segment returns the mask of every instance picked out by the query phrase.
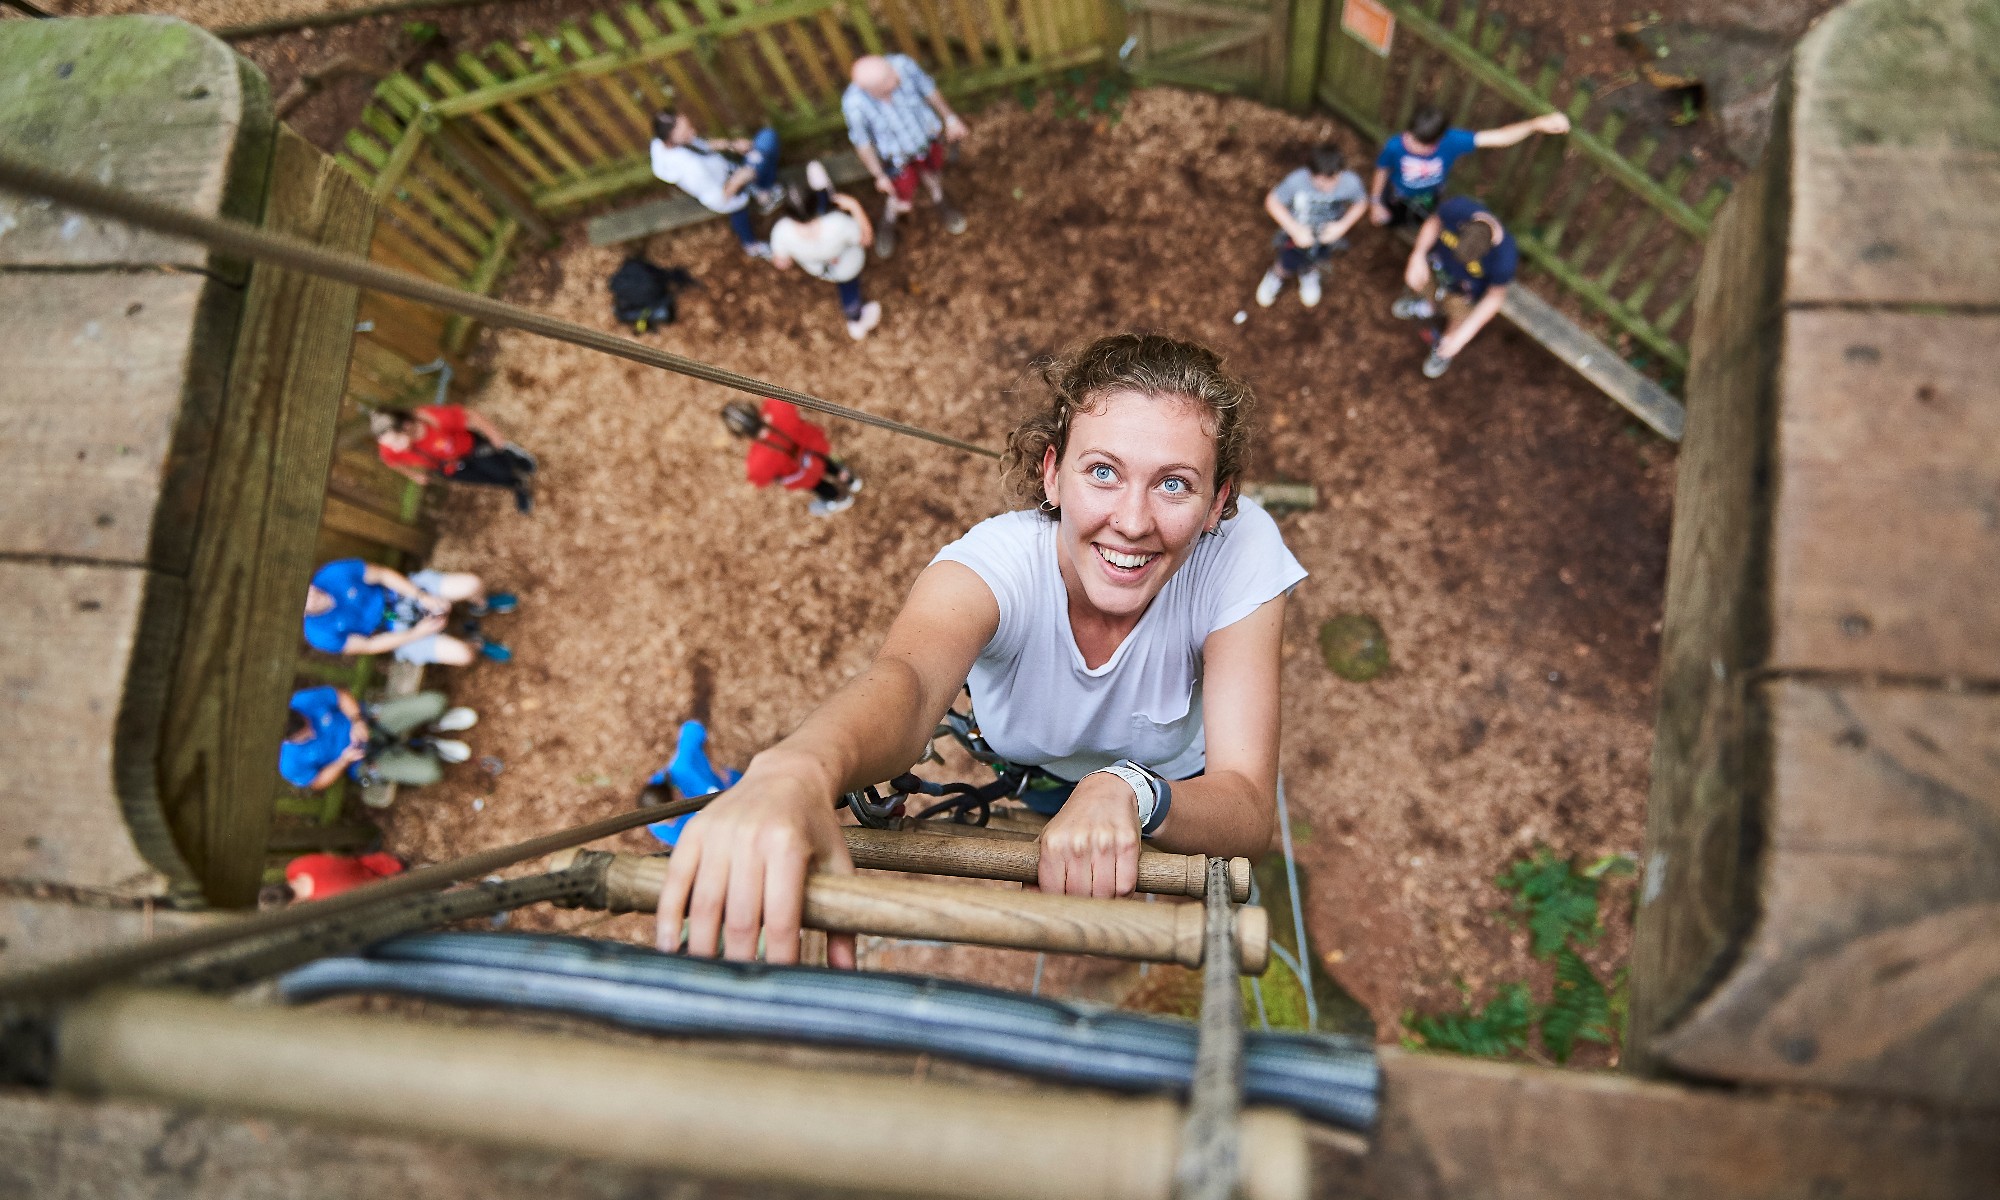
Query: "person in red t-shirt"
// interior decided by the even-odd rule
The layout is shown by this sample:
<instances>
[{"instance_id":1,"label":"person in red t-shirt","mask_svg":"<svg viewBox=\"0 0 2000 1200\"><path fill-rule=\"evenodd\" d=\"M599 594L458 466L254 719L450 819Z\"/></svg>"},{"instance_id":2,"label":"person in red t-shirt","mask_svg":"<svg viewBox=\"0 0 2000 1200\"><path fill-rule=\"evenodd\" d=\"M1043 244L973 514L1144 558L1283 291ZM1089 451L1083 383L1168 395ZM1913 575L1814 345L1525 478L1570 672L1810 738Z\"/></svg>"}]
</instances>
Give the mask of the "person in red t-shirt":
<instances>
[{"instance_id":1,"label":"person in red t-shirt","mask_svg":"<svg viewBox=\"0 0 2000 1200\"><path fill-rule=\"evenodd\" d=\"M752 442L746 459L746 475L752 484L761 488L777 482L788 490L812 490L815 497L808 506L813 515L828 516L850 507L863 482L831 454L825 431L803 419L794 405L775 399L764 400L761 413L744 402L727 404L721 415L731 432Z\"/></svg>"},{"instance_id":2,"label":"person in red t-shirt","mask_svg":"<svg viewBox=\"0 0 2000 1200\"><path fill-rule=\"evenodd\" d=\"M433 473L449 481L505 487L513 490L519 512L532 512L533 498L529 485L538 465L532 455L506 439L496 425L483 414L459 405L424 405L411 410L381 409L372 414L371 423L381 460L392 469L420 483L429 481Z\"/></svg>"},{"instance_id":3,"label":"person in red t-shirt","mask_svg":"<svg viewBox=\"0 0 2000 1200\"><path fill-rule=\"evenodd\" d=\"M323 853L309 854L293 859L285 869L286 883L294 900L320 900L404 871L404 864L390 854L378 852L356 856Z\"/></svg>"}]
</instances>

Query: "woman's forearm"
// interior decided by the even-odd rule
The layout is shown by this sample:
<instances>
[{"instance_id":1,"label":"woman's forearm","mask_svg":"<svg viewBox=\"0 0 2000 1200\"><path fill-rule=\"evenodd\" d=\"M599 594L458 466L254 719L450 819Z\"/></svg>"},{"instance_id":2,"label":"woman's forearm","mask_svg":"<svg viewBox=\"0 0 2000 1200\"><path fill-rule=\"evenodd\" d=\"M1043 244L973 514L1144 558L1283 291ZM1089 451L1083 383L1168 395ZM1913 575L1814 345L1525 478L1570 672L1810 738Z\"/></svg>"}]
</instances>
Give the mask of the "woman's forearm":
<instances>
[{"instance_id":1,"label":"woman's forearm","mask_svg":"<svg viewBox=\"0 0 2000 1200\"><path fill-rule=\"evenodd\" d=\"M848 682L813 711L792 734L753 758L751 767L778 768L810 774L816 789L829 798L888 779L907 770L920 757L951 697L929 697L917 671L899 659L879 659L863 674Z\"/></svg>"},{"instance_id":2,"label":"woman's forearm","mask_svg":"<svg viewBox=\"0 0 2000 1200\"><path fill-rule=\"evenodd\" d=\"M1172 801L1168 818L1148 844L1153 848L1169 851L1256 859L1267 853L1276 834L1274 795L1240 772L1220 771L1172 784Z\"/></svg>"}]
</instances>

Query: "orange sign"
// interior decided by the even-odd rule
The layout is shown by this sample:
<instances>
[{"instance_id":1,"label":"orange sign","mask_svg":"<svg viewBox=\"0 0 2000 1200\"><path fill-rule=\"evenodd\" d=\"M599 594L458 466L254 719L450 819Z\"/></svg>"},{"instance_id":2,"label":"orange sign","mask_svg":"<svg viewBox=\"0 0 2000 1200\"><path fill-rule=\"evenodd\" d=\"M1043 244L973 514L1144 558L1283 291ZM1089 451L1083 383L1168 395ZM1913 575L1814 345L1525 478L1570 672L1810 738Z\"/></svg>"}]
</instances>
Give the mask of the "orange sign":
<instances>
[{"instance_id":1,"label":"orange sign","mask_svg":"<svg viewBox=\"0 0 2000 1200\"><path fill-rule=\"evenodd\" d=\"M1395 26L1395 18L1392 12L1378 0L1344 0L1342 15L1342 28L1378 54L1387 57L1390 52Z\"/></svg>"}]
</instances>

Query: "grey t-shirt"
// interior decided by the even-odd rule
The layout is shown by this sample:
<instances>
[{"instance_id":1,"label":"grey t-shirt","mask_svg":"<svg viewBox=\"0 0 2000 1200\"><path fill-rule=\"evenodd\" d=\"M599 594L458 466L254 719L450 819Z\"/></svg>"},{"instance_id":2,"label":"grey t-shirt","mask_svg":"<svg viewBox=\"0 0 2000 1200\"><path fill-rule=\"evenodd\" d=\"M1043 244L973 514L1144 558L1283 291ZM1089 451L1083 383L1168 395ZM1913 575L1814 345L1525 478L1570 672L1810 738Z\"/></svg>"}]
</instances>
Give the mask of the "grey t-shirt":
<instances>
[{"instance_id":1,"label":"grey t-shirt","mask_svg":"<svg viewBox=\"0 0 2000 1200\"><path fill-rule=\"evenodd\" d=\"M1273 189L1277 199L1301 222L1317 234L1322 226L1343 216L1351 204L1366 202L1367 194L1359 177L1353 171L1342 171L1335 179L1333 188L1329 191L1321 191L1314 186L1310 169L1300 167L1287 176Z\"/></svg>"}]
</instances>

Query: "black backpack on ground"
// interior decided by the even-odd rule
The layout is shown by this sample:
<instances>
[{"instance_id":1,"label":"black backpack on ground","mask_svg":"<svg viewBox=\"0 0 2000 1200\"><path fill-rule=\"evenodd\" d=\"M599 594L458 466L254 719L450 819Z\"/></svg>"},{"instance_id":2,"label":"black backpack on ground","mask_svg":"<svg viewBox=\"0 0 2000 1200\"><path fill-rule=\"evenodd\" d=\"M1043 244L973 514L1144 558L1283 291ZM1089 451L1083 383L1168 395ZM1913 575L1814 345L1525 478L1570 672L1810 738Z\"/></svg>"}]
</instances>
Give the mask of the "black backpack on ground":
<instances>
[{"instance_id":1,"label":"black backpack on ground","mask_svg":"<svg viewBox=\"0 0 2000 1200\"><path fill-rule=\"evenodd\" d=\"M643 333L653 328L673 323L676 318L676 292L698 285L685 269L677 267L663 268L650 263L641 256L635 255L625 259L609 280L614 318L621 323L631 325L636 332Z\"/></svg>"}]
</instances>

